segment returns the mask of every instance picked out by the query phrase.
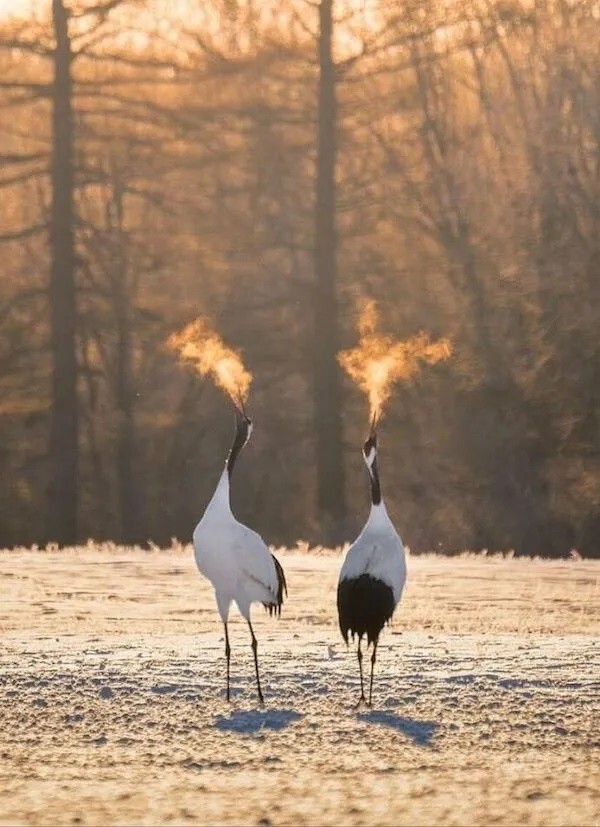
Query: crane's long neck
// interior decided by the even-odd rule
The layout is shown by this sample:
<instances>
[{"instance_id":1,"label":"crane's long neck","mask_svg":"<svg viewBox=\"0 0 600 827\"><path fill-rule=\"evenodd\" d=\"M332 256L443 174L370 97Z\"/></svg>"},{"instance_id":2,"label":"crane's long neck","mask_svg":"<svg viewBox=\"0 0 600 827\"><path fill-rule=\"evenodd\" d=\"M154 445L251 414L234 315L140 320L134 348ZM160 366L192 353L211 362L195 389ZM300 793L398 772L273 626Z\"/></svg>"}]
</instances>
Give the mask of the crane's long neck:
<instances>
[{"instance_id":1,"label":"crane's long neck","mask_svg":"<svg viewBox=\"0 0 600 827\"><path fill-rule=\"evenodd\" d=\"M372 505L378 505L382 502L381 488L378 469L377 458L375 457L372 463L368 468L370 482Z\"/></svg>"},{"instance_id":2,"label":"crane's long neck","mask_svg":"<svg viewBox=\"0 0 600 827\"><path fill-rule=\"evenodd\" d=\"M228 479L231 480L234 467L238 456L245 444L249 436L248 424L242 420L238 420L234 440L226 462L226 467Z\"/></svg>"},{"instance_id":3,"label":"crane's long neck","mask_svg":"<svg viewBox=\"0 0 600 827\"><path fill-rule=\"evenodd\" d=\"M222 473L208 508L213 514L222 515L231 513L230 502L230 485L232 473L238 456L241 450L248 439L251 431L251 422L245 418L240 417L236 417L236 430L232 446L227 458L225 467Z\"/></svg>"}]
</instances>

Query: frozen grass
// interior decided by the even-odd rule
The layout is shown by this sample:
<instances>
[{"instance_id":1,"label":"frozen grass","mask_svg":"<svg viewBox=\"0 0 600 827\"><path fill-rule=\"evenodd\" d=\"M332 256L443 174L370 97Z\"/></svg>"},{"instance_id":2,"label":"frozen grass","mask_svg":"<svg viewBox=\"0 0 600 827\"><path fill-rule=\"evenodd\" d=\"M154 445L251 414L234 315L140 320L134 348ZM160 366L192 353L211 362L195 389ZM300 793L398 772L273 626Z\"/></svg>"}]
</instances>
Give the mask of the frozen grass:
<instances>
[{"instance_id":1,"label":"frozen grass","mask_svg":"<svg viewBox=\"0 0 600 827\"><path fill-rule=\"evenodd\" d=\"M451 825L596 825L600 823L598 770L600 563L585 560L537 561L471 554L448 559L430 554L409 559L409 584L392 628L384 633L379 653L373 710L357 709L357 668L353 651L347 653L336 626L335 592L340 553L277 550L288 575L290 595L279 622L255 612L267 708L256 706L251 653L246 627L236 615L231 627L233 704L223 701L223 639L209 585L197 575L189 547L147 551L90 545L74 550L17 550L0 553L0 627L4 644L0 656L0 824Z\"/></svg>"}]
</instances>

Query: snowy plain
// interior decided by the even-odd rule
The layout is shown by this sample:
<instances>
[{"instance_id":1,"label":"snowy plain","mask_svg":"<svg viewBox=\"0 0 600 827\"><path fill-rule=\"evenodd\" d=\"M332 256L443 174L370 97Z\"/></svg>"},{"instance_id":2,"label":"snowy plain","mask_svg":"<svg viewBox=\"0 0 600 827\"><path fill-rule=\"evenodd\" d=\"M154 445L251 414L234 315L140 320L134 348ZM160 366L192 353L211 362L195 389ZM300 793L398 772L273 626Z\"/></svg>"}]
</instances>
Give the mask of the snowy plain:
<instances>
[{"instance_id":1,"label":"snowy plain","mask_svg":"<svg viewBox=\"0 0 600 827\"><path fill-rule=\"evenodd\" d=\"M232 704L225 703L223 636L210 586L197 574L190 546L148 551L92 544L72 550L20 550L0 551L0 824L79 825L600 825L600 562L581 560L543 561L477 555L409 557L409 581L392 626L383 633L379 649L372 709L357 709L358 673L354 648L346 650L337 627L335 592L342 553L304 548L275 550L287 573L290 593L280 620L269 618L258 606L253 609L266 705L257 707L249 632L235 612L230 627L232 650Z\"/></svg>"}]
</instances>

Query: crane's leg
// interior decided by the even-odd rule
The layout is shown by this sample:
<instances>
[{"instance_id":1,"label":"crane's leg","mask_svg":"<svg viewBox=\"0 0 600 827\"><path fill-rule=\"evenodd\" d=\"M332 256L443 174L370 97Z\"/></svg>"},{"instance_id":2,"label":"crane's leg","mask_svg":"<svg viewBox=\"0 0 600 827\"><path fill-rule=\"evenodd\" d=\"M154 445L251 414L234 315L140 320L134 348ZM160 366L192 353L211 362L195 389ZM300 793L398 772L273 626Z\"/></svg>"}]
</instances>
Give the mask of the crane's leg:
<instances>
[{"instance_id":1,"label":"crane's leg","mask_svg":"<svg viewBox=\"0 0 600 827\"><path fill-rule=\"evenodd\" d=\"M361 695L358 703L359 707L361 702L366 701L364 693L363 672L362 665L363 655L361 649L361 637L359 637L358 644L357 654L359 666L360 679L361 689Z\"/></svg>"},{"instance_id":2,"label":"crane's leg","mask_svg":"<svg viewBox=\"0 0 600 827\"><path fill-rule=\"evenodd\" d=\"M261 688L259 673L258 659L257 654L257 640L254 633L250 620L248 618L248 623L251 634L252 640L251 646L253 651L255 667L257 686L259 701L261 705L264 705L264 700Z\"/></svg>"},{"instance_id":3,"label":"crane's leg","mask_svg":"<svg viewBox=\"0 0 600 827\"><path fill-rule=\"evenodd\" d=\"M230 657L231 651L228 634L228 629L227 622L224 622L225 642L226 666L226 699L229 703L230 699Z\"/></svg>"},{"instance_id":4,"label":"crane's leg","mask_svg":"<svg viewBox=\"0 0 600 827\"><path fill-rule=\"evenodd\" d=\"M372 691L373 685L374 667L376 659L376 652L378 643L378 639L375 639L371 659L371 672L370 677L369 696L368 705L371 706L372 704Z\"/></svg>"}]
</instances>

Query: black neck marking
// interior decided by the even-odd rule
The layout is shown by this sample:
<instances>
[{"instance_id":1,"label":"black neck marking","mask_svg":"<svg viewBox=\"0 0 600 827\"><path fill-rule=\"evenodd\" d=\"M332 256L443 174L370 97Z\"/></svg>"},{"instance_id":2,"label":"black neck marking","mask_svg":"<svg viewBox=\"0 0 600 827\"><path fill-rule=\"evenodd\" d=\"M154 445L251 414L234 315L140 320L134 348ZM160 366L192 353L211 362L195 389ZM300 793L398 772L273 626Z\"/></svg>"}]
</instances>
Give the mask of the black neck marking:
<instances>
[{"instance_id":1,"label":"black neck marking","mask_svg":"<svg viewBox=\"0 0 600 827\"><path fill-rule=\"evenodd\" d=\"M226 467L230 481L233 471L234 465L241 450L245 444L249 436L249 428L250 422L244 417L236 417L236 431L231 449L227 459Z\"/></svg>"},{"instance_id":2,"label":"black neck marking","mask_svg":"<svg viewBox=\"0 0 600 827\"><path fill-rule=\"evenodd\" d=\"M369 468L369 475L370 479L372 503L376 505L381 504L381 489L378 468L377 458L375 457L372 464Z\"/></svg>"},{"instance_id":3,"label":"black neck marking","mask_svg":"<svg viewBox=\"0 0 600 827\"><path fill-rule=\"evenodd\" d=\"M363 455L366 462L370 480L372 501L373 504L378 505L381 501L381 491L377 460L377 434L373 427L363 447ZM373 454L373 460L371 464L369 462L369 457Z\"/></svg>"}]
</instances>

